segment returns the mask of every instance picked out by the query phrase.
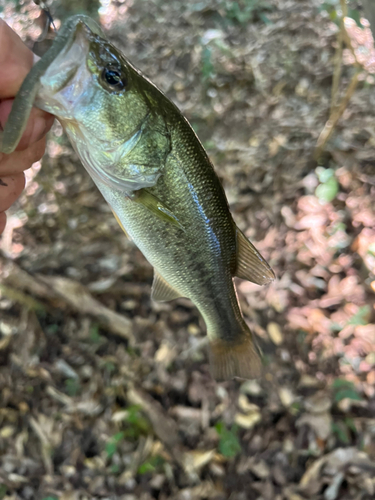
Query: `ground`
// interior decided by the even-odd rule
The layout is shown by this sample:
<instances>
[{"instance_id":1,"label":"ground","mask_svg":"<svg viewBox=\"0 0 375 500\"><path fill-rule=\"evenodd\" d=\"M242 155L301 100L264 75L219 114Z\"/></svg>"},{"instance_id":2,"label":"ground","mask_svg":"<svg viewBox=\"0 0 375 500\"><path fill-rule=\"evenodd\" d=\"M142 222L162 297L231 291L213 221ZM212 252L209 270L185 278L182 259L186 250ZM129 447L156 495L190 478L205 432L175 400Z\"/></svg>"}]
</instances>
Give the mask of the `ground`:
<instances>
[{"instance_id":1,"label":"ground","mask_svg":"<svg viewBox=\"0 0 375 500\"><path fill-rule=\"evenodd\" d=\"M274 268L278 280L264 289L241 280L236 281L242 311L264 354L264 372L259 380L215 383L209 373L204 324L195 307L185 299L163 304L150 301L153 270L121 230L57 124L49 138L46 156L29 171L26 192L11 212L0 255L0 499L226 500L367 500L375 497L375 133L375 90L370 73L364 73L332 135L316 159L315 148L330 113L338 29L329 16L329 6L316 0L219 1L119 1L102 2L100 20L110 39L181 108L202 140L225 188L234 219ZM5 18L29 44L37 35L39 8L27 2L16 10L11 2L2 10ZM338 95L343 96L356 70L351 63L343 66ZM54 3L50 6L58 24L63 15ZM74 4L58 2L72 12Z\"/></svg>"}]
</instances>

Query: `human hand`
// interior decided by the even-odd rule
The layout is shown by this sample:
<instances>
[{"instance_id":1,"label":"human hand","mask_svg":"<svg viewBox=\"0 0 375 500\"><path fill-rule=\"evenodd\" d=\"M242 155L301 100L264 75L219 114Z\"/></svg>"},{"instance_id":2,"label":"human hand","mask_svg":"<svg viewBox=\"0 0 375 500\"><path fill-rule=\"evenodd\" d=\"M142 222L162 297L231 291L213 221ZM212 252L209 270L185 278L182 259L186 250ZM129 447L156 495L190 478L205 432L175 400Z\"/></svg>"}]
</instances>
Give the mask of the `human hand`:
<instances>
[{"instance_id":1,"label":"human hand","mask_svg":"<svg viewBox=\"0 0 375 500\"><path fill-rule=\"evenodd\" d=\"M23 172L43 156L45 149L45 135L52 126L55 117L39 109L33 108L25 131L15 151L8 155L0 152L0 235L3 231L6 223L6 216L5 212L16 200L20 196L25 184L25 177ZM11 109L13 100L23 80L33 65L33 55L18 36L4 21L0 19L0 125L3 130Z\"/></svg>"}]
</instances>

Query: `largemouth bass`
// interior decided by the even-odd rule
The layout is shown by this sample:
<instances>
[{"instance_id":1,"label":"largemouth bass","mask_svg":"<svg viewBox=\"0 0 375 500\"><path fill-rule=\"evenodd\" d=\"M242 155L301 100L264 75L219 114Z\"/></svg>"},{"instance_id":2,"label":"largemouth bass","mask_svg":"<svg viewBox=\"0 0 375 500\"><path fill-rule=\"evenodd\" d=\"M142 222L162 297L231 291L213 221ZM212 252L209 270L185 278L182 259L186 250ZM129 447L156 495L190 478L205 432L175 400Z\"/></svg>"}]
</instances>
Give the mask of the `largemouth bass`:
<instances>
[{"instance_id":1,"label":"largemouth bass","mask_svg":"<svg viewBox=\"0 0 375 500\"><path fill-rule=\"evenodd\" d=\"M210 359L212 374L218 380L236 377L249 378L260 375L261 362L252 334L241 313L233 281L234 275L261 285L274 280L274 272L256 249L236 226L231 216L223 188L203 147L186 119L172 102L110 43L97 25L88 17L80 15L67 19L49 50L30 71L14 101L12 111L2 137L1 150L6 153L13 151L21 136L33 105L53 114L58 118L83 164L110 206L119 224L140 249L155 270L152 294L154 300L165 301L187 296L196 306L205 320L210 346Z\"/></svg>"}]
</instances>

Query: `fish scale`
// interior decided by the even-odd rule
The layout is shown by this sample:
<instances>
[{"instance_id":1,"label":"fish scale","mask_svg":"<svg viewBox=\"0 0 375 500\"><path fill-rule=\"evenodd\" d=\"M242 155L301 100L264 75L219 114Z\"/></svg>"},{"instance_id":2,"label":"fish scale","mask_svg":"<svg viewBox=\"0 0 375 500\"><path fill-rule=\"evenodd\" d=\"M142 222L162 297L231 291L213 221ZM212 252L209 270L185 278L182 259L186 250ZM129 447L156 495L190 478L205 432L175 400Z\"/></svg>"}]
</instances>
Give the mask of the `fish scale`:
<instances>
[{"instance_id":1,"label":"fish scale","mask_svg":"<svg viewBox=\"0 0 375 500\"><path fill-rule=\"evenodd\" d=\"M171 300L180 296L190 298L204 318L210 343L210 360L213 376L219 380L235 377L247 378L259 375L261 364L252 334L242 316L233 282L234 275L262 285L274 280L274 273L264 259L236 226L231 216L224 191L207 155L191 126L175 105L110 43L91 19L79 15L68 19L59 32L51 48L33 68L25 80L16 98L4 134L1 147L6 153L15 148L25 126L33 102L39 107L57 116L87 170L111 207L121 227L131 237L155 270L152 298L156 300Z\"/></svg>"}]
</instances>

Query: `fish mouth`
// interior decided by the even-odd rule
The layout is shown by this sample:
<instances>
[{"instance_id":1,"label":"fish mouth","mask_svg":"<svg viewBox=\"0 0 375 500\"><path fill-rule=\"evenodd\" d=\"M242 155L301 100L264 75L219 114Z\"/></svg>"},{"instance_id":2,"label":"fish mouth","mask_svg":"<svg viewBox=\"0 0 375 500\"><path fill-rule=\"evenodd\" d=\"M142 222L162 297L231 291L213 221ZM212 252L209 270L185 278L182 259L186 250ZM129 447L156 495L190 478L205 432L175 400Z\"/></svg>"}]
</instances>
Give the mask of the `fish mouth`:
<instances>
[{"instance_id":1,"label":"fish mouth","mask_svg":"<svg viewBox=\"0 0 375 500\"><path fill-rule=\"evenodd\" d=\"M37 95L35 104L40 108L55 115L59 118L64 119L74 119L74 107L84 92L91 75L86 65L86 61L90 47L90 43L86 33L82 26L78 25L75 34L70 43L63 49L49 66L40 80L40 89Z\"/></svg>"},{"instance_id":2,"label":"fish mouth","mask_svg":"<svg viewBox=\"0 0 375 500\"><path fill-rule=\"evenodd\" d=\"M144 126L149 116L147 115L138 130L134 131L132 135L124 141L124 138L116 138L102 134L93 127L88 128L82 117L82 110L91 105L91 101L95 95L95 88L92 81L96 79L89 68L87 62L91 48L91 29L84 24L79 24L70 40L48 67L45 72L40 78L40 86L35 103L40 108L55 115L63 125L86 169L96 182L126 194L130 196L132 192L145 187L154 186L160 175L159 166L149 165L146 173L142 165L136 165L131 162L123 164L123 172L119 171L118 166L137 145L143 135Z\"/></svg>"}]
</instances>

